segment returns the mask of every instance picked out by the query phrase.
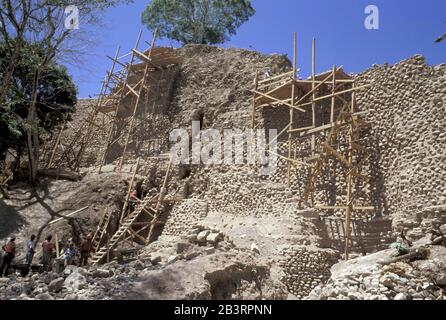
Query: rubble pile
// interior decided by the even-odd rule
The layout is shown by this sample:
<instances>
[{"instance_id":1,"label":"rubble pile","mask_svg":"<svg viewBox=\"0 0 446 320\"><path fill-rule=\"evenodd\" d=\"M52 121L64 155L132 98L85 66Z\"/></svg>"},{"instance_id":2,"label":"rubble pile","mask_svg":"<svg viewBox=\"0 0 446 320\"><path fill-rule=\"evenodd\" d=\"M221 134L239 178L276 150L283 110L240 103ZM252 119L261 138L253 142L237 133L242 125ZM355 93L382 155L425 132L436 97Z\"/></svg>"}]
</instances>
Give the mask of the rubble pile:
<instances>
[{"instance_id":1,"label":"rubble pile","mask_svg":"<svg viewBox=\"0 0 446 320\"><path fill-rule=\"evenodd\" d=\"M411 261L399 261L388 264L381 263L394 255L396 250L389 249L368 256L355 259L337 264L332 267L332 276L325 285L316 287L307 298L312 299L345 300L446 300L445 290L446 286L446 248L442 246L431 246L427 258Z\"/></svg>"},{"instance_id":2,"label":"rubble pile","mask_svg":"<svg viewBox=\"0 0 446 320\"><path fill-rule=\"evenodd\" d=\"M84 300L99 299L103 300L130 299L213 299L217 298L234 299L240 298L249 299L284 299L287 295L285 287L271 274L268 266L258 261L253 253L240 250L231 243L224 240L224 235L218 230L197 226L195 239L177 238L173 241L158 241L140 250L136 256L120 263L113 261L104 265L84 267L68 266L61 272L45 272L41 274L31 274L25 277L14 275L7 278L0 278L0 299L37 300Z\"/></svg>"}]
</instances>

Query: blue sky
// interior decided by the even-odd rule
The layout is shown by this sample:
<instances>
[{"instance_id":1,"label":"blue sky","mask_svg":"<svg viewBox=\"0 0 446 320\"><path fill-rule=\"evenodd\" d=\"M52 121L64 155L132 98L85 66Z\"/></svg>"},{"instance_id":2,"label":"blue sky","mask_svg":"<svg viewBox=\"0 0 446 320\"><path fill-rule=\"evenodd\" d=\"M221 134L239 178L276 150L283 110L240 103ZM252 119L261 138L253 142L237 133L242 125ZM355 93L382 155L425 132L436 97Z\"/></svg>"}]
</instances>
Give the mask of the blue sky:
<instances>
[{"instance_id":1,"label":"blue sky","mask_svg":"<svg viewBox=\"0 0 446 320\"><path fill-rule=\"evenodd\" d=\"M257 11L255 15L239 29L237 35L231 38L223 47L254 49L263 53L284 53L292 57L292 33L297 31L298 45L298 63L304 77L311 72L311 40L314 36L317 42L316 55L316 66L318 73L330 69L333 64L344 65L346 72L359 72L368 68L373 64L393 63L419 53L425 56L429 64L438 64L446 61L446 42L441 44L434 43L435 38L446 32L446 0L441 0L252 0L253 5ZM79 89L79 97L95 96L100 89L100 82L110 65L106 55L113 56L117 47L121 45L123 54L129 52L134 45L139 30L144 29L143 37L144 41L150 41L152 34L141 23L141 13L150 2L149 0L135 0L133 4L109 9L104 14L103 25L91 32L97 44L89 49L90 53L81 65L70 65L69 70ZM380 30L368 30L363 26L366 15L364 11L367 5L378 5L380 16ZM161 40L158 45L179 45L168 40Z\"/></svg>"}]
</instances>

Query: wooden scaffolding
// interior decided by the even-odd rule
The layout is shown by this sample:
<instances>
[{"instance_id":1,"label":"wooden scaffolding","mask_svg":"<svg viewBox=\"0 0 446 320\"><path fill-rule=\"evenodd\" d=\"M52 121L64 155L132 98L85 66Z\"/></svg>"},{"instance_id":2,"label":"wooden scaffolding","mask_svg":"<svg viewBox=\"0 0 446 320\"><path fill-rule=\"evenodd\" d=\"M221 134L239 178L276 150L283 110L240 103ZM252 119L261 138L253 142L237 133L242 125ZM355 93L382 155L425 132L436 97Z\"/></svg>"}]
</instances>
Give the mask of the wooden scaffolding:
<instances>
[{"instance_id":1,"label":"wooden scaffolding","mask_svg":"<svg viewBox=\"0 0 446 320\"><path fill-rule=\"evenodd\" d=\"M99 96L96 109L110 118L111 123L103 149L100 155L99 173L106 162L107 154L113 145L119 142L123 146L117 169L121 172L126 161L126 157L131 139L135 137L136 129L151 120L150 116L155 110L155 99L150 113L145 109L138 115L141 104L145 107L148 101L147 97L156 93L150 87L159 90L159 80L153 73L160 72L162 76L165 70L180 63L180 58L172 48L155 48L157 33L156 31L149 47L145 50L140 50L141 32L138 37L134 49L124 56L112 58L113 66L120 65L122 69L107 74L107 78L104 84L104 89ZM106 210L94 236L94 244L95 252L91 261L96 264L109 260L112 252L119 245L127 242L132 244L136 241L146 245L153 239L156 228L161 224L161 216L164 206L178 200L168 196L168 184L172 171L172 165L170 155L166 154L159 154L159 148L155 148L155 156L137 159L121 211L118 229L112 234L108 233L111 214ZM148 173L140 173L140 163L145 160L163 161L166 165L165 173L161 185L156 192L153 190L140 199L133 193L136 175L141 175L147 177ZM157 139L152 139L148 141L156 147L158 143ZM159 170L162 166L157 166Z\"/></svg>"},{"instance_id":2,"label":"wooden scaffolding","mask_svg":"<svg viewBox=\"0 0 446 320\"><path fill-rule=\"evenodd\" d=\"M317 42L313 39L312 47L312 64L311 77L305 80L297 78L297 63L296 34L294 34L294 41L293 70L288 72L260 79L259 71L255 74L252 103L252 128L254 129L263 124L257 119L258 113L266 107L273 111L279 107L289 107L288 123L278 134L277 140L282 138L287 147L287 154L276 154L287 162L287 175L286 180L288 187L292 188L292 176L295 171L303 168L307 171L307 175L301 198L301 203L308 203L314 207L332 213L342 210L344 214L345 259L348 259L351 238L350 234L351 220L353 212L373 212L375 208L365 205L355 205L356 197L361 191L358 185L368 186L368 179L362 170L366 157L362 156L366 151L360 142L361 132L367 125L356 110L355 96L357 91L369 86L356 86L355 80L344 72L342 67L333 66L332 70L321 74L316 74L315 51ZM317 184L329 160L339 162L344 169L345 175L344 203L316 206L313 199Z\"/></svg>"},{"instance_id":3,"label":"wooden scaffolding","mask_svg":"<svg viewBox=\"0 0 446 320\"><path fill-rule=\"evenodd\" d=\"M99 153L99 173L106 162L107 156L112 146L119 143L121 147L118 167L121 172L126 159L129 143L136 134L136 129L151 121L151 113L144 109L141 115L136 114L141 111L139 107L147 102L150 96L157 94L158 84L159 79L154 77L154 72L161 72L179 64L181 60L173 48L156 47L157 32L156 30L148 48L143 50L139 48L141 43L142 32L139 33L135 46L128 54L120 55L121 48L118 48L114 57L106 56L112 61L112 65L102 82L102 86L95 103L86 113L85 119L78 128L70 128L70 123L66 122L62 125L45 163L47 168L68 168L75 171L79 171L87 147L91 146L93 135L99 131L103 132L106 136L102 149ZM158 149L159 154L159 140L152 139L148 142L153 150ZM68 128L74 132L62 142ZM150 90L151 86L156 90ZM98 117L102 117L102 122Z\"/></svg>"},{"instance_id":4,"label":"wooden scaffolding","mask_svg":"<svg viewBox=\"0 0 446 320\"><path fill-rule=\"evenodd\" d=\"M105 261L109 261L113 251L118 245L127 242L131 245L136 241L146 245L153 240L155 230L159 225L163 224L161 217L164 205L179 200L168 194L168 185L172 172L172 165L170 155L160 155L157 160L164 162L166 166L164 175L161 185L156 192L150 192L140 199L135 195L130 195L134 187L135 178L140 172L140 166L141 158L137 160L125 200L121 213L118 229L111 235L108 231L111 215L106 209L100 222L93 238L93 247L95 252L92 257L92 264L98 264ZM143 176L147 176L147 173L142 173ZM134 208L129 208L131 203Z\"/></svg>"},{"instance_id":5,"label":"wooden scaffolding","mask_svg":"<svg viewBox=\"0 0 446 320\"><path fill-rule=\"evenodd\" d=\"M164 73L180 63L180 57L173 48L156 47L157 32L155 32L148 48L144 50L140 49L142 36L140 31L134 48L128 54L120 55L121 48L117 49L114 57L107 57L113 62L102 83L101 90L94 104L87 110L84 120L78 128L73 128L68 121L63 124L54 140L53 146L45 158L47 168L67 168L78 172L87 148L91 146L94 135L101 131L106 137L98 154L99 173L107 162L107 156L112 146L119 143L122 148L117 158L117 168L122 173L130 141L136 138L136 129L144 124L153 121L151 117L155 110L156 99L149 100L150 95L155 96L160 92L159 82ZM114 218L113 213L105 209L93 237L93 250L92 263L97 264L109 260L115 250L119 245L127 243L131 245L136 242L146 245L153 239L157 228L162 224L161 217L165 206L179 200L168 194L168 185L172 172L170 154L160 154L159 141L155 138L149 139L154 155L141 157L129 162L133 167L129 185L119 217L119 225L114 233L111 223ZM160 186L139 198L133 192L137 175L147 178L149 172L142 172L141 165L142 161L157 162L157 170L165 170ZM152 110L145 108L149 101L153 101ZM146 163L145 169L151 164Z\"/></svg>"},{"instance_id":6,"label":"wooden scaffolding","mask_svg":"<svg viewBox=\"0 0 446 320\"><path fill-rule=\"evenodd\" d=\"M150 121L151 112L144 110L146 114L138 117L140 105L145 103L150 95L156 94L150 91L150 85L159 90L156 82L161 80L154 77L154 72L161 72L180 63L180 58L176 53L174 49L168 48L155 48L157 34L156 30L154 36L148 49L140 51L139 46L141 36L141 32L138 38L134 49L128 54L112 61L124 67L111 77L115 82L110 94L103 96L100 103L97 108L102 112L106 114L111 114L112 124L109 129L106 142L101 155L99 173L106 162L106 157L111 147L115 144L121 141L122 149L119 164L119 171L121 171L126 159L130 140L135 137L136 132L135 129ZM157 145L156 138L149 141ZM146 101L142 100L144 95L146 97ZM129 59L127 63L124 59Z\"/></svg>"}]
</instances>

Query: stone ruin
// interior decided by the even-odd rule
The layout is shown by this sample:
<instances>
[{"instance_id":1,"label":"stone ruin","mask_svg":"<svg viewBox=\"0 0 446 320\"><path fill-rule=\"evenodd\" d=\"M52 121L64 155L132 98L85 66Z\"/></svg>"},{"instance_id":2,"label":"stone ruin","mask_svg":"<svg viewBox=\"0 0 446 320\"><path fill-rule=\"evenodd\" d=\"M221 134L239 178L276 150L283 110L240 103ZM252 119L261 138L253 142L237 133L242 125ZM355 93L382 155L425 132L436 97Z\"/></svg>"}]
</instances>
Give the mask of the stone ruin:
<instances>
[{"instance_id":1,"label":"stone ruin","mask_svg":"<svg viewBox=\"0 0 446 320\"><path fill-rule=\"evenodd\" d=\"M278 140L279 166L275 176L263 177L258 175L258 168L247 164L235 166L207 166L193 165L166 169L156 157L170 151L168 135L175 128L191 128L191 120L200 120L203 129L250 128L254 119L266 127L276 127L279 132L288 124L290 106L275 103L265 107L261 114L252 115L253 77L257 73L257 82L293 71L293 64L283 55L265 55L240 49L225 49L203 45L187 45L180 49L154 50L155 58L145 59L150 50L137 54L142 61L130 69L127 84L117 81L112 91L103 93L98 100L80 101L78 111L70 125L62 128L60 137L49 137L43 160L58 168L70 168L85 177L120 174L128 180L121 193L121 205L127 202L127 190L137 189L140 200L157 196L159 209L155 212L159 225L155 235L149 239L135 236L129 240L140 244L157 243L174 244L188 239L198 246L219 247L217 238L231 243L238 248L258 255L259 259L273 265L279 274L278 278L296 298L305 298L314 288L328 281L331 266L339 260L344 252L346 232L344 208L324 210L317 207L345 201L346 170L330 156L317 180L311 203L302 201L308 170L304 166L292 171L287 184L288 160L287 134ZM432 230L442 229L446 223L446 155L443 148L446 143L446 133L443 127L446 108L446 65L430 66L418 55L393 65L376 66L356 76L335 71L339 79L351 79L357 87L368 86L354 93L356 111L368 126L360 132L361 145L365 147L358 157L367 157L362 173L369 177L364 189L353 183L353 189L361 190L357 198L358 205L374 207L364 215L352 214L349 227L351 233L350 256L364 255L385 249L403 229L409 239L418 240ZM294 160L308 158L311 141L298 144ZM311 90L311 80L322 82L329 72L310 79L300 79L304 84L300 97ZM157 62L146 81L141 81L145 66L149 64ZM330 124L330 112L323 111L320 125ZM343 151L349 140L343 136L337 142ZM107 229L111 236L119 230L119 222ZM317 108L330 110L330 103L320 103ZM315 145L327 138L327 134L315 138ZM337 116L341 111L337 104L333 111ZM124 213L115 209L113 214L118 217ZM97 211L89 214L98 222ZM266 104L277 101L268 98L262 102ZM117 104L114 99L120 94L124 94ZM162 183L168 175L167 185Z\"/></svg>"}]
</instances>

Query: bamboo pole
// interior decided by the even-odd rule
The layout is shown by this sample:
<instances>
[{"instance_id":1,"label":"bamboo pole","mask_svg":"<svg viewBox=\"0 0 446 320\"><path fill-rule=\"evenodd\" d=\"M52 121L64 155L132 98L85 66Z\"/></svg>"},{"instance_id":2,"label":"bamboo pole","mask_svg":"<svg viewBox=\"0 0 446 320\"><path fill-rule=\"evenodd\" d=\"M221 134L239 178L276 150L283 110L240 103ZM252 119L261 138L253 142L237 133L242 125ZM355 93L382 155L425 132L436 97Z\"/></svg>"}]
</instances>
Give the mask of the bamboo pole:
<instances>
[{"instance_id":1,"label":"bamboo pole","mask_svg":"<svg viewBox=\"0 0 446 320\"><path fill-rule=\"evenodd\" d=\"M371 86L370 84L366 84L368 85L358 86L354 88L348 89L341 91L339 91L334 94L331 93L327 95L315 98L314 101L312 101L305 103L300 104L295 107L303 107L312 104L313 102L320 101L326 99L328 99L334 96L339 98L342 100L341 96L340 98L339 96L346 93L350 93L353 91L357 91L362 89L367 88Z\"/></svg>"},{"instance_id":2,"label":"bamboo pole","mask_svg":"<svg viewBox=\"0 0 446 320\"><path fill-rule=\"evenodd\" d=\"M55 232L55 241L56 253L56 257L58 258L60 257L60 253L58 234L59 233Z\"/></svg>"},{"instance_id":3,"label":"bamboo pole","mask_svg":"<svg viewBox=\"0 0 446 320\"><path fill-rule=\"evenodd\" d=\"M295 99L295 85L293 80L292 84L291 93L291 103L292 107L291 107L289 112L290 116L289 126L288 147L288 158L291 159L292 147L292 133L294 121L294 108L293 110ZM297 49L296 32L294 32L293 39L293 79L294 81L297 77ZM287 163L287 176L288 188L292 187L291 186L291 163L289 160Z\"/></svg>"},{"instance_id":4,"label":"bamboo pole","mask_svg":"<svg viewBox=\"0 0 446 320\"><path fill-rule=\"evenodd\" d=\"M172 159L170 156L169 161L169 163L167 169L161 189L155 209L155 218L152 220L149 232L147 239L147 242L149 242L153 235L154 230L159 218L159 211L165 195L167 190L166 189L169 176L172 163Z\"/></svg>"},{"instance_id":5,"label":"bamboo pole","mask_svg":"<svg viewBox=\"0 0 446 320\"><path fill-rule=\"evenodd\" d=\"M294 71L290 71L276 76L270 77L270 78L259 81L258 84L264 84L280 78L286 78L294 73Z\"/></svg>"},{"instance_id":6,"label":"bamboo pole","mask_svg":"<svg viewBox=\"0 0 446 320\"><path fill-rule=\"evenodd\" d=\"M270 141L265 145L265 149L269 148L270 145L277 140L278 140L278 139L283 133L287 131L290 126L290 124L288 124L285 128Z\"/></svg>"},{"instance_id":7,"label":"bamboo pole","mask_svg":"<svg viewBox=\"0 0 446 320\"><path fill-rule=\"evenodd\" d=\"M106 254L107 258L107 263L111 262L110 261L110 237L107 233L107 256Z\"/></svg>"},{"instance_id":8,"label":"bamboo pole","mask_svg":"<svg viewBox=\"0 0 446 320\"><path fill-rule=\"evenodd\" d=\"M48 225L49 226L51 226L63 220L71 217L88 209L89 207L90 206L86 206L67 215L62 217L49 222Z\"/></svg>"},{"instance_id":9,"label":"bamboo pole","mask_svg":"<svg viewBox=\"0 0 446 320\"><path fill-rule=\"evenodd\" d=\"M120 218L121 222L124 217L125 213L125 212L128 206L128 203L130 198L130 194L132 191L133 186L135 178L139 168L141 158L138 158L131 180L129 186L128 191L126 195L125 201L121 212L121 220Z\"/></svg>"},{"instance_id":10,"label":"bamboo pole","mask_svg":"<svg viewBox=\"0 0 446 320\"><path fill-rule=\"evenodd\" d=\"M311 106L312 104L312 125L314 129L316 126L316 117L315 110L316 106L315 101L316 96L315 93L315 74L316 70L315 59L316 41L315 38L313 38L312 45L312 101ZM316 136L312 135L311 140L311 151L312 155L314 155L315 147L315 137Z\"/></svg>"},{"instance_id":11,"label":"bamboo pole","mask_svg":"<svg viewBox=\"0 0 446 320\"><path fill-rule=\"evenodd\" d=\"M60 143L61 137L64 130L66 121L64 121L59 132L53 149L51 155L50 159L47 165L47 168L50 168L54 160L55 155L58 147Z\"/></svg>"},{"instance_id":12,"label":"bamboo pole","mask_svg":"<svg viewBox=\"0 0 446 320\"><path fill-rule=\"evenodd\" d=\"M330 123L333 123L334 121L334 116L336 97L334 96L336 88L336 67L337 66L333 65L332 86L332 94L333 94L331 102Z\"/></svg>"},{"instance_id":13,"label":"bamboo pole","mask_svg":"<svg viewBox=\"0 0 446 320\"><path fill-rule=\"evenodd\" d=\"M275 88L268 91L269 92L264 93L264 95L263 97L267 97L281 89L286 87L295 81L292 80L294 79L290 79L278 87ZM274 98L275 99L278 101L283 102L287 102L291 99L286 99L282 100ZM262 97L263 96L260 96L256 98L257 101L261 99ZM260 90L257 90L257 94L259 91Z\"/></svg>"},{"instance_id":14,"label":"bamboo pole","mask_svg":"<svg viewBox=\"0 0 446 320\"><path fill-rule=\"evenodd\" d=\"M349 169L347 179L347 207L345 213L345 260L348 260L349 256L350 234L350 225L351 213L353 208L352 199L352 180L353 176L351 171ZM348 164L351 169L353 162L353 148L352 144L353 136L353 124L351 121L349 124L348 149ZM350 113L353 114L355 107L355 92L353 89L352 93L352 97L351 108ZM355 84L353 83L352 87L354 88Z\"/></svg>"},{"instance_id":15,"label":"bamboo pole","mask_svg":"<svg viewBox=\"0 0 446 320\"><path fill-rule=\"evenodd\" d=\"M257 69L256 72L254 80L254 89L253 94L252 109L252 113L251 126L253 130L255 127L255 119L256 101L256 92L258 89L258 80L259 74Z\"/></svg>"},{"instance_id":16,"label":"bamboo pole","mask_svg":"<svg viewBox=\"0 0 446 320\"><path fill-rule=\"evenodd\" d=\"M288 101L292 100L290 99L286 99L282 100L274 97L268 94L263 93L257 90L252 90L252 91L260 96L262 96L274 101L279 104L284 105L302 112L307 112L304 109L297 107L290 103L285 102ZM289 83L285 84L288 85L289 85ZM293 86L294 88L294 83Z\"/></svg>"},{"instance_id":17,"label":"bamboo pole","mask_svg":"<svg viewBox=\"0 0 446 320\"><path fill-rule=\"evenodd\" d=\"M312 80L312 104L311 102L312 110L312 125L314 129L316 126L316 113L315 115L316 109L315 111L316 107L315 101L316 97L315 91L316 83L315 85L316 63L315 58L316 52L316 40L317 39L313 38L312 45ZM311 155L314 156L315 154L315 136L313 133L311 136ZM311 204L313 207L314 203L314 200L313 191L311 194ZM310 168L310 174L313 174L313 168Z\"/></svg>"}]
</instances>

